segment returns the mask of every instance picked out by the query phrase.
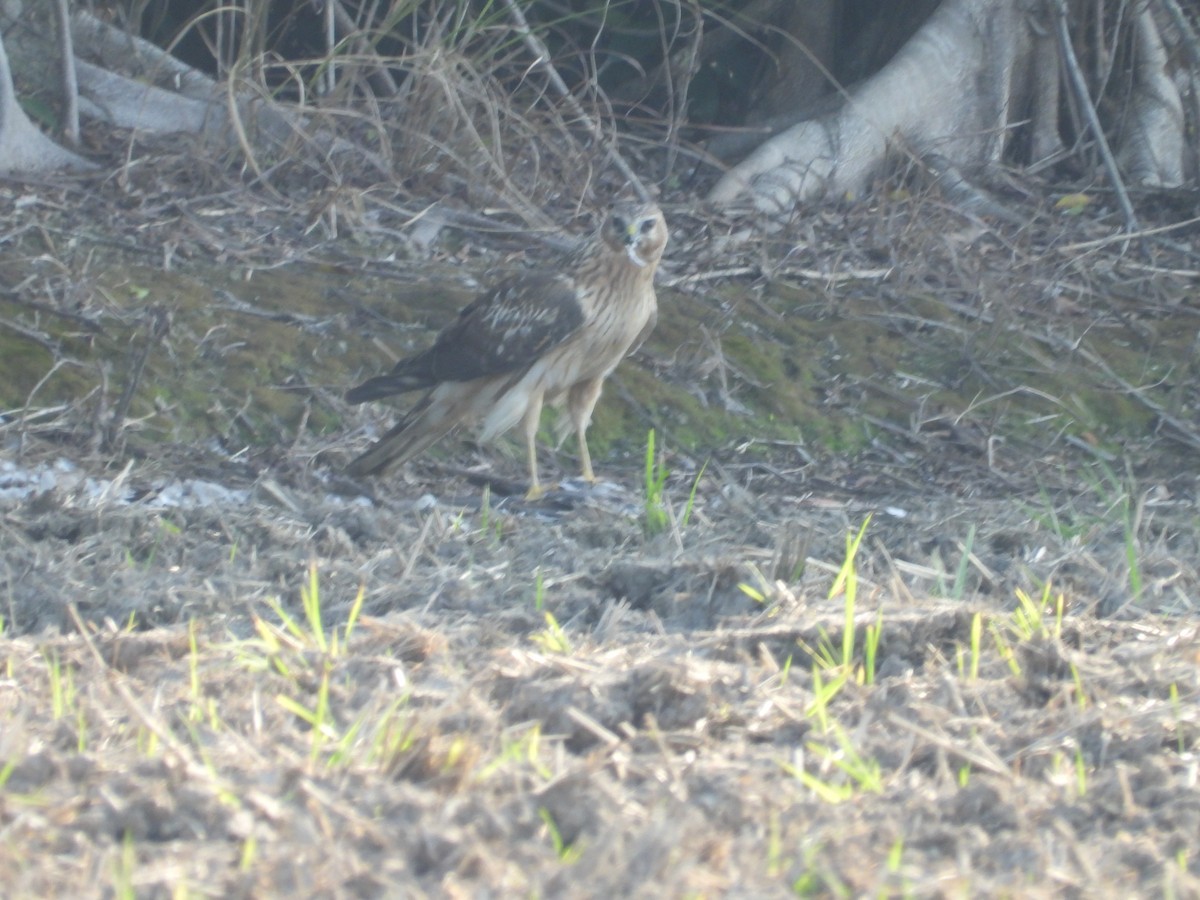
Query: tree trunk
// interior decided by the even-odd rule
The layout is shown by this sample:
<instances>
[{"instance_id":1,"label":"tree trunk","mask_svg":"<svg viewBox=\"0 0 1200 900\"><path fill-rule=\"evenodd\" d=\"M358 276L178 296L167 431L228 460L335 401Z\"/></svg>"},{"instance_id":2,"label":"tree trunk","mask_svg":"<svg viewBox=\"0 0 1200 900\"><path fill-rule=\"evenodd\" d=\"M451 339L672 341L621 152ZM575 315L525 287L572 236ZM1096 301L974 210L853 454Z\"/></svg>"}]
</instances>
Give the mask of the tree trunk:
<instances>
[{"instance_id":1,"label":"tree trunk","mask_svg":"<svg viewBox=\"0 0 1200 900\"><path fill-rule=\"evenodd\" d=\"M824 195L851 196L861 194L893 153L936 154L956 166L968 170L999 162L1015 133L1024 132L1028 162L1048 157L1061 150L1059 73L1064 63L1055 40L1057 5L1051 0L1021 5L1007 0L946 0L915 36L909 40L886 67L860 85L839 109L820 118L804 121L771 138L726 173L708 195L713 202L728 203L747 195L758 209L784 214L798 204ZM1180 185L1188 169L1195 172L1195 149L1187 144L1180 86L1187 73L1179 73L1148 6L1132 19L1132 31L1116 39L1134 61L1126 70L1129 79L1120 118L1118 153L1125 177L1158 187ZM1076 97L1077 103L1092 103L1089 97Z\"/></svg>"},{"instance_id":2,"label":"tree trunk","mask_svg":"<svg viewBox=\"0 0 1200 900\"><path fill-rule=\"evenodd\" d=\"M55 144L33 124L17 101L11 72L2 36L0 36L0 175L34 174L60 169L88 169L93 165L80 156Z\"/></svg>"},{"instance_id":3,"label":"tree trunk","mask_svg":"<svg viewBox=\"0 0 1200 900\"><path fill-rule=\"evenodd\" d=\"M265 148L279 149L301 132L299 119L259 96L235 92L177 60L153 44L120 31L82 10L71 16L71 31L76 52L80 112L88 119L147 133L193 132L220 149L241 148L251 154ZM7 28L19 51L10 68L7 55L0 55L0 173L15 174L92 166L85 159L56 145L29 121L16 100L17 85L43 97L51 107L57 98L46 86L58 84L59 45L54 38L54 25L46 10L35 3Z\"/></svg>"}]
</instances>

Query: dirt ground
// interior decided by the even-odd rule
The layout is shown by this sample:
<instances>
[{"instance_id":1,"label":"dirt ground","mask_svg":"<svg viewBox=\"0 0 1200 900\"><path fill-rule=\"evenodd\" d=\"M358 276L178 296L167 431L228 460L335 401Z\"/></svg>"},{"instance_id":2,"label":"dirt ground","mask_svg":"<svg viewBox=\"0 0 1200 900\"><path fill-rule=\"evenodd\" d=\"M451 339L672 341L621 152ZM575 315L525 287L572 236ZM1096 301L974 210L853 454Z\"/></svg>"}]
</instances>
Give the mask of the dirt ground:
<instances>
[{"instance_id":1,"label":"dirt ground","mask_svg":"<svg viewBox=\"0 0 1200 900\"><path fill-rule=\"evenodd\" d=\"M1042 442L1017 427L977 441L967 413L931 434L882 427L854 453L777 441L764 449L733 438L706 451L667 445L662 496L648 496L639 435L610 443L594 490L570 481L543 503L525 504L501 477L521 472L519 458L456 441L390 480L356 485L337 469L379 410L316 429L318 409L281 439L238 449L191 439L104 447L86 391L79 402L8 410L0 422L0 874L4 896L548 896L596 897L949 896L1200 897L1200 485L1194 448L1161 430L1078 438L1053 424ZM5 325L41 334L50 318L8 268L7 283L25 305L6 312ZM1171 415L1184 438L1198 425L1195 385L1184 367ZM571 473L571 447L544 457L549 472ZM1078 309L1047 311L1047 330L1077 321ZM1196 329L1194 298L1172 308ZM355 332L336 323L320 333L333 343ZM22 264L36 273L42 257L22 246ZM31 206L6 195L9 214ZM622 404L620 383L602 403Z\"/></svg>"}]
</instances>

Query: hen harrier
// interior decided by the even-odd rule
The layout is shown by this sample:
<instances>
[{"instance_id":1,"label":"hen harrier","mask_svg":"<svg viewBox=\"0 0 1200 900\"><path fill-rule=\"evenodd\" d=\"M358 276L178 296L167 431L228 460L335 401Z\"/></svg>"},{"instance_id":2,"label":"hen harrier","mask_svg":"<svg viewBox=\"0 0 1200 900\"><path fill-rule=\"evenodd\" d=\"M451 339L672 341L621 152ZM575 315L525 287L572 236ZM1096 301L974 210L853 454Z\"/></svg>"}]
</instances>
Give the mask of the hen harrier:
<instances>
[{"instance_id":1,"label":"hen harrier","mask_svg":"<svg viewBox=\"0 0 1200 900\"><path fill-rule=\"evenodd\" d=\"M535 442L543 403L559 404L564 400L578 443L582 477L595 482L585 434L605 379L625 356L637 348L655 326L657 309L653 278L669 236L664 217L655 204L619 204L610 211L596 235L554 268L521 274L503 281L465 307L425 351L400 361L390 373L373 378L347 392L345 400L355 404L409 391L428 391L386 435L347 467L351 475L379 474L416 456L460 424L480 423L480 440L491 440L521 422L527 450L530 480L528 499L541 497Z\"/></svg>"}]
</instances>

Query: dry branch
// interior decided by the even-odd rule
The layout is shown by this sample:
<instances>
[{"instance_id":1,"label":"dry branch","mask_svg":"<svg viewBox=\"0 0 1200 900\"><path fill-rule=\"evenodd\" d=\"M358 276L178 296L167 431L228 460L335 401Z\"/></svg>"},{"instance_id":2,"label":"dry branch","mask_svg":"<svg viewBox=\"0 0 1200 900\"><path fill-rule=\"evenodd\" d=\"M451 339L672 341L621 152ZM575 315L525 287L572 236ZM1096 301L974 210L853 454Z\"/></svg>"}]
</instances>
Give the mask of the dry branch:
<instances>
[{"instance_id":1,"label":"dry branch","mask_svg":"<svg viewBox=\"0 0 1200 900\"><path fill-rule=\"evenodd\" d=\"M1068 27L1065 0L1056 0L1055 8L1058 42L1062 59L1067 70L1072 88L1095 139L1105 167L1111 181L1124 218L1126 232L1133 232L1141 230L1117 165L1106 138L1072 45Z\"/></svg>"},{"instance_id":2,"label":"dry branch","mask_svg":"<svg viewBox=\"0 0 1200 900\"><path fill-rule=\"evenodd\" d=\"M58 33L63 102L63 132L70 145L78 146L80 141L80 131L78 105L78 87L68 5L68 0L55 0L54 9Z\"/></svg>"},{"instance_id":3,"label":"dry branch","mask_svg":"<svg viewBox=\"0 0 1200 900\"><path fill-rule=\"evenodd\" d=\"M513 0L503 0L525 44L535 58L535 65L545 70L555 90L562 96L574 115L584 122L597 140L604 141L603 133L599 125L583 108L552 64L549 50L537 35L531 30L523 13ZM642 200L648 201L653 199L646 187L616 149L615 139L606 143L608 157L627 180Z\"/></svg>"}]
</instances>

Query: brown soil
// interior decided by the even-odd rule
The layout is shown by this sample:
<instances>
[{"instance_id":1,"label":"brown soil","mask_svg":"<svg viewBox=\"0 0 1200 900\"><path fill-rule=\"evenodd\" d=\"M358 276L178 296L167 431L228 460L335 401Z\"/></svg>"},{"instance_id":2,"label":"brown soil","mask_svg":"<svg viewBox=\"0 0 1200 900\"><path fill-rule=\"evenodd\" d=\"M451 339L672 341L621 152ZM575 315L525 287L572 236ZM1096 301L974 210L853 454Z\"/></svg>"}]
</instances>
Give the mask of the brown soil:
<instances>
[{"instance_id":1,"label":"brown soil","mask_svg":"<svg viewBox=\"0 0 1200 900\"><path fill-rule=\"evenodd\" d=\"M243 335L228 301L190 313L179 258L168 273L138 222L161 223L154 211L130 210L122 237L144 252L130 276L129 249L68 246L66 236L95 232L106 200L28 189L5 195L9 242L3 334L16 395L0 425L0 489L69 459L96 483L59 475L54 487L0 500L0 878L5 896L1132 896L1200 896L1200 487L1196 466L1195 275L1184 263L1157 264L1154 291L1074 293L1073 270L981 231L968 237L915 200L901 211L826 216L790 275L819 298L811 307L736 277L716 289L708 231L679 212L672 296L680 308L707 303L715 339L684 354L688 330L674 320L605 395L599 489L566 485L540 505L514 499L520 458L454 441L389 481L358 486L337 471L388 411L346 409L337 394L382 357L369 333L394 352L429 335L410 303L383 315L376 272L358 269L327 291L330 269L289 267L291 311L266 299ZM217 241L186 215L172 247L188 249L187 277L224 288L239 265L269 285L266 258L340 252L293 234L266 250L242 213L243 239L215 272L204 260ZM765 368L771 316L818 340L796 369L823 374L785 408L825 419L796 436ZM641 452L648 423L666 444L662 531L649 526ZM1113 324L1128 355L1070 371L1050 338L1085 343ZM821 262L821 246L846 248L837 265L864 273L852 287L796 274ZM985 396L944 376L939 337L954 330L958 373L993 386ZM130 298L145 284L174 319L166 336ZM907 264L899 282L874 279L880 241ZM545 458L547 470L571 473L570 446ZM677 393L648 404L640 384L672 384ZM183 378L208 358L216 367L198 390ZM757 238L780 261L791 236ZM997 341L1001 330L1026 336L1021 353ZM42 203L41 233L16 224ZM1174 342L1133 346L1159 326ZM434 266L421 279L465 290ZM1176 344L1180 355L1137 362ZM122 411L122 384L137 388Z\"/></svg>"}]
</instances>

